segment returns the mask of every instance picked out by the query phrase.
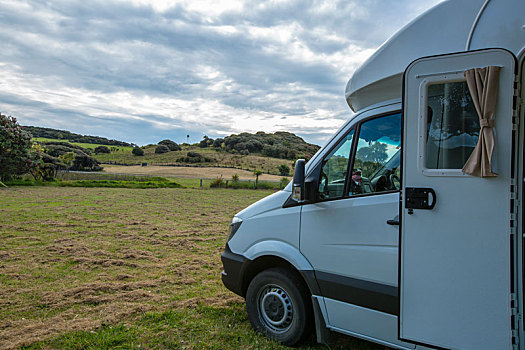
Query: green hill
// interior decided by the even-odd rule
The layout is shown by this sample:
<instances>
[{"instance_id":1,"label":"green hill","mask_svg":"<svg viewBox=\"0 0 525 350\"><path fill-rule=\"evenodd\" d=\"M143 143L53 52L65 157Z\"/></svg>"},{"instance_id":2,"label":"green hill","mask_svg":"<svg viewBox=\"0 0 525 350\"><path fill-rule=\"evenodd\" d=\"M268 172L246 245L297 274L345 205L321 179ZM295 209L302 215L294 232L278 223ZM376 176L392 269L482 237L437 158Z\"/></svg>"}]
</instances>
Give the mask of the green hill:
<instances>
[{"instance_id":1,"label":"green hill","mask_svg":"<svg viewBox=\"0 0 525 350\"><path fill-rule=\"evenodd\" d=\"M129 147L134 146L132 144L125 142L109 139L103 137L83 135L72 133L68 131L64 130L60 130L49 128L38 127L32 126L23 126L24 129L32 134L33 138L43 138L55 140L66 141L78 143L95 144L99 145L118 146L127 146Z\"/></svg>"},{"instance_id":2,"label":"green hill","mask_svg":"<svg viewBox=\"0 0 525 350\"><path fill-rule=\"evenodd\" d=\"M67 131L28 126L24 128L32 133L35 140L43 146L47 154L57 157L61 156L68 152L85 155L97 162L108 164L137 165L147 163L151 165L206 166L228 167L248 170L252 171L256 169L261 170L266 173L278 175L287 175L287 168L291 172L296 159L301 158L309 159L319 148L319 146L307 143L301 138L291 133L285 132L267 133L263 132L234 134L223 138L211 139L206 136L198 143L191 145L185 144L179 145L169 140L162 140L156 145L148 145L139 148L128 143L95 136L88 136L71 133ZM105 153L101 152L96 149L107 148Z\"/></svg>"}]
</instances>

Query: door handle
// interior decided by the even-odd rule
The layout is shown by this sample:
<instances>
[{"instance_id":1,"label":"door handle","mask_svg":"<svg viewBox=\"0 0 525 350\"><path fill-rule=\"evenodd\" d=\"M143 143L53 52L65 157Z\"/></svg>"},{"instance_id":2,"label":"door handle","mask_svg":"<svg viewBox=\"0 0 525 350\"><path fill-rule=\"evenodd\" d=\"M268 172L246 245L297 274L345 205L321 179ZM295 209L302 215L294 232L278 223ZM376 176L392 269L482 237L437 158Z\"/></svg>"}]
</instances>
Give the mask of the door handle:
<instances>
[{"instance_id":1,"label":"door handle","mask_svg":"<svg viewBox=\"0 0 525 350\"><path fill-rule=\"evenodd\" d=\"M395 225L399 226L400 224L399 220L397 219L389 219L391 220L387 220L386 223L389 225Z\"/></svg>"},{"instance_id":2,"label":"door handle","mask_svg":"<svg viewBox=\"0 0 525 350\"><path fill-rule=\"evenodd\" d=\"M435 191L431 188L423 188L405 187L405 208L409 210L409 214L413 214L413 209L419 209L432 210L436 203L437 199Z\"/></svg>"}]
</instances>

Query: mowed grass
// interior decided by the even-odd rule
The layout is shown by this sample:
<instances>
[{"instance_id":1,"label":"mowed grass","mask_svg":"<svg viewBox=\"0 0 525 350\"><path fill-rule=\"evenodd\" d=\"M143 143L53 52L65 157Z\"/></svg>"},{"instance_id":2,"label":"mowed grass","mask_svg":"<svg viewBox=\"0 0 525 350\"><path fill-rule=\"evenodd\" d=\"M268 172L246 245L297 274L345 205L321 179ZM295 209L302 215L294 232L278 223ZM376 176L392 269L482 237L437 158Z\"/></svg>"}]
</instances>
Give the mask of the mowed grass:
<instances>
[{"instance_id":1,"label":"mowed grass","mask_svg":"<svg viewBox=\"0 0 525 350\"><path fill-rule=\"evenodd\" d=\"M0 190L0 349L129 349L285 349L254 332L247 319L243 300L227 290L222 284L220 277L222 269L220 258L226 239L226 233L231 217L241 209L272 192L268 191L180 188L172 189L66 188L59 187L17 187ZM346 338L340 348L379 349L372 344ZM298 349L325 349L311 340Z\"/></svg>"}]
</instances>

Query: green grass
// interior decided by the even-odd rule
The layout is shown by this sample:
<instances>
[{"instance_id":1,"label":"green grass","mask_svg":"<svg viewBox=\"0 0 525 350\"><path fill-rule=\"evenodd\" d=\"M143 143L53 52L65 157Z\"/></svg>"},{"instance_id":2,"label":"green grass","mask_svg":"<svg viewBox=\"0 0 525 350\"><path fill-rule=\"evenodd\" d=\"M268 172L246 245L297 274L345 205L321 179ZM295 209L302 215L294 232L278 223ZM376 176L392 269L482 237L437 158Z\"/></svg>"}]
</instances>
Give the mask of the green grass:
<instances>
[{"instance_id":1,"label":"green grass","mask_svg":"<svg viewBox=\"0 0 525 350\"><path fill-rule=\"evenodd\" d=\"M200 188L218 187L223 188L240 189L279 190L285 187L287 183L271 181L259 181L258 185L254 186L254 180L241 180L237 181L227 180L222 180L220 187L213 184L218 180L210 179L189 178L167 177L139 175L114 174L99 172L59 172L56 181L35 181L31 176L27 175L21 179L9 181L5 183L10 186L43 186L66 187L104 187L127 188L175 188L179 187Z\"/></svg>"},{"instance_id":2,"label":"green grass","mask_svg":"<svg viewBox=\"0 0 525 350\"><path fill-rule=\"evenodd\" d=\"M0 335L0 348L51 349L220 349L286 349L253 331L247 319L243 300L222 286L220 255L224 247L229 222L235 213L274 191L178 188L134 189L109 188L29 187L0 188ZM338 348L361 349L383 349L366 342L344 337L345 343ZM297 349L326 349L310 340Z\"/></svg>"},{"instance_id":3,"label":"green grass","mask_svg":"<svg viewBox=\"0 0 525 350\"><path fill-rule=\"evenodd\" d=\"M36 186L59 187L99 187L122 188L134 188L138 189L155 188L177 188L182 187L179 183L161 178L154 180L148 180L140 179L139 181L135 180L131 181L127 180L108 180L104 179L100 180L72 180L66 181L62 180L50 181L37 181L28 179L22 180L14 180L6 182L6 186Z\"/></svg>"},{"instance_id":4,"label":"green grass","mask_svg":"<svg viewBox=\"0 0 525 350\"><path fill-rule=\"evenodd\" d=\"M34 141L41 142L65 142L69 143L73 145L79 146L83 148L88 149L94 150L96 147L101 146L106 146L111 149L112 149L112 152L119 153L124 153L131 152L133 148L134 147L125 146L103 145L99 144L83 143L75 142L71 142L67 140L60 139L40 138L33 138Z\"/></svg>"}]
</instances>

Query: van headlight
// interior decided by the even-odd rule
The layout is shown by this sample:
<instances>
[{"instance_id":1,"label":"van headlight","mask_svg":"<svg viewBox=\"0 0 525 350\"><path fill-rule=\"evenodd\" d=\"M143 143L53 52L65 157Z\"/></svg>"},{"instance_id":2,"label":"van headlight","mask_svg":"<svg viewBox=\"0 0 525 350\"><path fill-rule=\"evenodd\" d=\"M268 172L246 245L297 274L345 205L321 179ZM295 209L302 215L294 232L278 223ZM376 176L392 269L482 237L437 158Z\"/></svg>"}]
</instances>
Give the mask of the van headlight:
<instances>
[{"instance_id":1,"label":"van headlight","mask_svg":"<svg viewBox=\"0 0 525 350\"><path fill-rule=\"evenodd\" d=\"M228 241L231 240L234 235L238 230L242 223L243 222L241 218L234 216L230 224L229 228L229 232Z\"/></svg>"}]
</instances>

